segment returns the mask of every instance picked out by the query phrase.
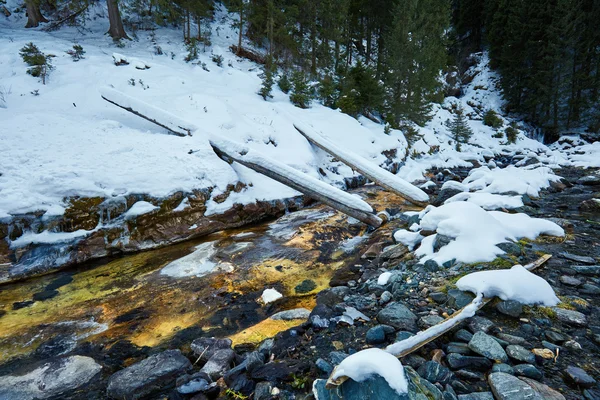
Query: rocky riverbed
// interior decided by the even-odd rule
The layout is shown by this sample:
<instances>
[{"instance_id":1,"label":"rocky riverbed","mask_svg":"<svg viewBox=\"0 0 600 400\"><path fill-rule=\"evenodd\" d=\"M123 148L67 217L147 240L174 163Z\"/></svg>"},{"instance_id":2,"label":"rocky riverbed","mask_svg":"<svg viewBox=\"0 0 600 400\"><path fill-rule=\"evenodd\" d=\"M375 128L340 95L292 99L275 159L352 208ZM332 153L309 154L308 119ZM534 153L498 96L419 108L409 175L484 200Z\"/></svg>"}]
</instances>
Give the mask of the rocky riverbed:
<instances>
[{"instance_id":1,"label":"rocky riverbed","mask_svg":"<svg viewBox=\"0 0 600 400\"><path fill-rule=\"evenodd\" d=\"M566 238L543 237L501 245L506 254L489 263L439 265L433 261L421 265L403 245L393 243L392 232L413 222L400 213L407 209L402 202L369 185L358 192L379 210L387 207L392 219L383 227L371 233L352 221L318 207L329 216L293 225L293 213L273 225L282 229L280 244L269 235L254 252L239 248L222 262L237 264L235 269L171 285L168 292L157 272L168 260L146 266L114 286L102 284L113 291L97 304L79 303L79 308L96 312L94 322L108 324L108 330L75 339L75 343L64 348L64 335L49 335L56 340L42 341L24 336L21 345L33 340L36 345L21 353L9 353L32 313L20 311L32 306L18 303L15 286L2 286L3 302L14 301L0 316L3 331L14 329L4 340L5 357L0 370L0 398L123 399L135 398L180 399L309 399L317 395L318 399L395 399L600 399L600 365L597 360L600 348L600 212L597 199L600 182L594 170L563 169L558 173L566 179L543 192L539 200L524 196L525 206L517 211L555 221L566 230ZM512 301L493 301L459 327L402 359L410 382L410 394L401 398L381 379L375 377L359 384L349 380L335 391L325 390L324 379L347 355L368 347L382 347L436 324L471 301L473 296L455 289L456 279L472 271L502 268L533 261L543 254L554 255L537 273L548 281L562 301L558 307L528 307ZM468 170L431 172L437 187L429 189L435 204L452 194L438 191L445 180L465 178ZM62 277L36 283L37 292L59 291L60 295L46 299L26 297L36 290L23 290L20 300L51 304L62 297L61 289L46 286ZM66 315L55 310L63 307L66 314L76 310L58 301L43 311L57 318L30 324L33 332L44 325L55 325ZM281 290L285 297L266 306L256 301L266 284ZM290 251L270 257L289 261L265 262L269 242ZM176 325L148 323L157 310ZM109 313L111 301L129 306ZM90 282L115 269L85 276ZM382 272L391 273L386 283L377 284ZM153 340L137 340L143 332ZM17 330L13 328L15 321L22 321Z\"/></svg>"}]
</instances>

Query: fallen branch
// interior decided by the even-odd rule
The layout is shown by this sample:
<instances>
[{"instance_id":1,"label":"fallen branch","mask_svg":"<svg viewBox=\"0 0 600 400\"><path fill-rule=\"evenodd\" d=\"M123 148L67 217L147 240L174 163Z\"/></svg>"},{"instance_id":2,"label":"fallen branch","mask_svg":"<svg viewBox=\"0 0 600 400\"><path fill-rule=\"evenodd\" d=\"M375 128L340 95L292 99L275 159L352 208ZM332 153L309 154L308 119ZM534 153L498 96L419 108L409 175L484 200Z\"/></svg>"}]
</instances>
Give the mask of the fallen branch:
<instances>
[{"instance_id":1,"label":"fallen branch","mask_svg":"<svg viewBox=\"0 0 600 400\"><path fill-rule=\"evenodd\" d=\"M108 88L101 88L101 95L104 100L136 115L168 130L178 136L191 136L193 131L197 130L197 127L164 110L158 108L113 89Z\"/></svg>"},{"instance_id":2,"label":"fallen branch","mask_svg":"<svg viewBox=\"0 0 600 400\"><path fill-rule=\"evenodd\" d=\"M240 57L248 59L259 64L263 64L263 66L266 62L265 57L259 54L245 48L236 46L237 45L231 45L230 50L236 55Z\"/></svg>"},{"instance_id":3,"label":"fallen branch","mask_svg":"<svg viewBox=\"0 0 600 400\"><path fill-rule=\"evenodd\" d=\"M268 158L256 151L252 150L245 146L222 139L211 138L210 143L216 153L226 161L233 160L268 177L307 195L371 226L378 227L382 224L382 220L374 214L372 209L368 204L352 195L277 161Z\"/></svg>"},{"instance_id":4,"label":"fallen branch","mask_svg":"<svg viewBox=\"0 0 600 400\"><path fill-rule=\"evenodd\" d=\"M56 29L62 25L64 23L68 21L73 20L88 9L87 5L85 6L79 10L59 20L54 22L43 29L45 31L51 31Z\"/></svg>"},{"instance_id":5,"label":"fallen branch","mask_svg":"<svg viewBox=\"0 0 600 400\"><path fill-rule=\"evenodd\" d=\"M395 175L364 158L356 154L341 148L334 143L319 134L306 125L294 124L295 129L300 133L311 143L337 158L372 181L397 194L412 203L419 206L425 206L429 200L429 196L420 189Z\"/></svg>"},{"instance_id":6,"label":"fallen branch","mask_svg":"<svg viewBox=\"0 0 600 400\"><path fill-rule=\"evenodd\" d=\"M385 350L390 353L399 358L403 357L413 352L441 336L459 325L462 321L475 315L476 311L482 308L494 298L483 298L480 294L472 302L450 317L438 324L418 333L411 337L388 346ZM549 260L553 256L546 254L535 261L523 267L532 272ZM331 388L341 384L348 378L344 376L333 379L335 368L327 382L327 387Z\"/></svg>"}]
</instances>

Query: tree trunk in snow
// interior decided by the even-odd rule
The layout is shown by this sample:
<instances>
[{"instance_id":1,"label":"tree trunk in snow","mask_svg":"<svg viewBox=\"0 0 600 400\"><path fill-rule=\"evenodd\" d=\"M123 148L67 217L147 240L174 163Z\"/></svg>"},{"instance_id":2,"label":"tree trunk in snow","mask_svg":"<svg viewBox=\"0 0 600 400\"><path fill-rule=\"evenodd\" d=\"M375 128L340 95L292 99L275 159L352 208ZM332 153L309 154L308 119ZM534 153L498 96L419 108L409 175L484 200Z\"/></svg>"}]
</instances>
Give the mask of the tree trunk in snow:
<instances>
[{"instance_id":1,"label":"tree trunk in snow","mask_svg":"<svg viewBox=\"0 0 600 400\"><path fill-rule=\"evenodd\" d=\"M110 25L109 28L108 33L112 38L116 40L120 39L125 38L129 39L124 29L119 9L117 0L107 0L107 4L109 20Z\"/></svg>"},{"instance_id":2,"label":"tree trunk in snow","mask_svg":"<svg viewBox=\"0 0 600 400\"><path fill-rule=\"evenodd\" d=\"M49 21L41 14L40 7L39 3L35 0L26 0L25 2L27 11L27 15L28 19L25 28L38 27L40 23Z\"/></svg>"}]
</instances>

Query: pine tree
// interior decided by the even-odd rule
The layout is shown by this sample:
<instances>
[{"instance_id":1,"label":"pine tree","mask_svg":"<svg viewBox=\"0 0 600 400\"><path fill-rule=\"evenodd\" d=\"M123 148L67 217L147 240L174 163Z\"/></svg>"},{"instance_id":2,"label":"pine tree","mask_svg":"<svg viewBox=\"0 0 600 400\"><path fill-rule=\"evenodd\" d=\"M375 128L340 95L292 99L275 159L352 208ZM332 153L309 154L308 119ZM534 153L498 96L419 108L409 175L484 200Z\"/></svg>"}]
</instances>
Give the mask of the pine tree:
<instances>
[{"instance_id":1,"label":"pine tree","mask_svg":"<svg viewBox=\"0 0 600 400\"><path fill-rule=\"evenodd\" d=\"M311 90L305 75L302 71L295 71L292 75L291 84L292 82L292 91L290 95L290 99L293 104L301 108L308 108L310 104L311 94Z\"/></svg>"},{"instance_id":2,"label":"pine tree","mask_svg":"<svg viewBox=\"0 0 600 400\"><path fill-rule=\"evenodd\" d=\"M29 66L27 73L35 77L40 77L44 86L50 73L54 68L51 63L51 57L41 52L37 46L31 42L20 49L20 54L23 60Z\"/></svg>"},{"instance_id":3,"label":"pine tree","mask_svg":"<svg viewBox=\"0 0 600 400\"><path fill-rule=\"evenodd\" d=\"M259 93L264 100L274 97L272 95L272 89L274 82L274 77L273 79L274 71L274 67L265 66L260 76L262 80L262 84ZM272 63L267 63L272 65Z\"/></svg>"},{"instance_id":4,"label":"pine tree","mask_svg":"<svg viewBox=\"0 0 600 400\"><path fill-rule=\"evenodd\" d=\"M456 150L461 152L461 144L467 143L473 133L471 129L468 124L468 121L464 113L462 106L460 106L455 110L455 114L453 119L447 122L447 126L452 136L456 143Z\"/></svg>"},{"instance_id":5,"label":"pine tree","mask_svg":"<svg viewBox=\"0 0 600 400\"><path fill-rule=\"evenodd\" d=\"M278 85L282 92L288 94L291 89L292 88L290 80L288 77L288 74L284 72L284 73L278 82Z\"/></svg>"},{"instance_id":6,"label":"pine tree","mask_svg":"<svg viewBox=\"0 0 600 400\"><path fill-rule=\"evenodd\" d=\"M319 81L318 90L319 99L323 102L323 105L334 109L337 102L338 96L338 89L336 81L332 75L326 75Z\"/></svg>"}]
</instances>

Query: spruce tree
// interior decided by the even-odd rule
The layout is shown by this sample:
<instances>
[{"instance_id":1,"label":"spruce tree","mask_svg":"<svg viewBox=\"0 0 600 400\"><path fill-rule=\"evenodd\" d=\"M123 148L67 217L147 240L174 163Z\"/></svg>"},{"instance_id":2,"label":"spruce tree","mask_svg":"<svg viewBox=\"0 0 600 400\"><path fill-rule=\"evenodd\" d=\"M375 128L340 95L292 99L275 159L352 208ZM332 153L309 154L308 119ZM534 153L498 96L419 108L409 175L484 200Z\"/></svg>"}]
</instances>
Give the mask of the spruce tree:
<instances>
[{"instance_id":1,"label":"spruce tree","mask_svg":"<svg viewBox=\"0 0 600 400\"><path fill-rule=\"evenodd\" d=\"M456 143L456 150L461 152L461 144L467 143L473 133L471 129L468 124L468 121L464 113L462 106L457 106L459 107L455 110L455 114L453 119L447 122L447 126L453 138Z\"/></svg>"},{"instance_id":2,"label":"spruce tree","mask_svg":"<svg viewBox=\"0 0 600 400\"><path fill-rule=\"evenodd\" d=\"M274 97L272 95L272 89L274 82L274 72L275 72L273 67L267 65L273 65L273 63L268 63L263 69L263 71L260 76L262 81L262 84L259 93L264 100Z\"/></svg>"},{"instance_id":3,"label":"spruce tree","mask_svg":"<svg viewBox=\"0 0 600 400\"><path fill-rule=\"evenodd\" d=\"M292 82L292 90L290 95L290 99L293 104L301 108L308 108L310 104L311 95L311 91L307 79L305 75L302 71L295 71L292 75L291 84Z\"/></svg>"},{"instance_id":4,"label":"spruce tree","mask_svg":"<svg viewBox=\"0 0 600 400\"><path fill-rule=\"evenodd\" d=\"M44 86L50 73L54 68L51 63L51 57L41 52L37 46L31 42L20 49L20 54L23 60L29 66L27 73L35 77L40 77Z\"/></svg>"}]
</instances>

